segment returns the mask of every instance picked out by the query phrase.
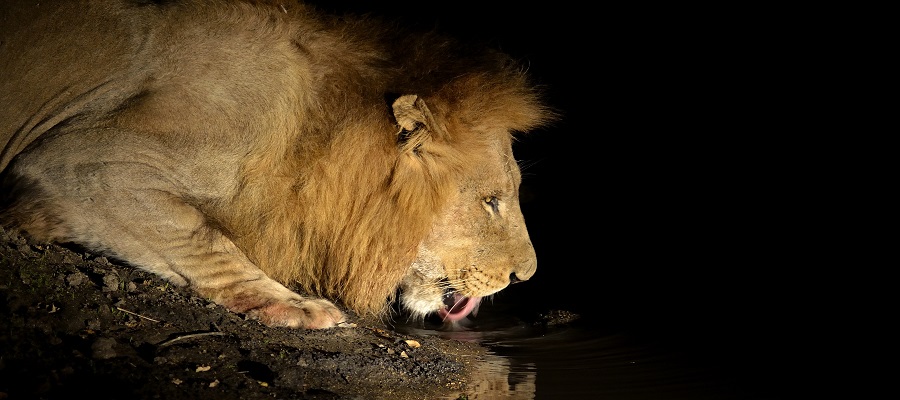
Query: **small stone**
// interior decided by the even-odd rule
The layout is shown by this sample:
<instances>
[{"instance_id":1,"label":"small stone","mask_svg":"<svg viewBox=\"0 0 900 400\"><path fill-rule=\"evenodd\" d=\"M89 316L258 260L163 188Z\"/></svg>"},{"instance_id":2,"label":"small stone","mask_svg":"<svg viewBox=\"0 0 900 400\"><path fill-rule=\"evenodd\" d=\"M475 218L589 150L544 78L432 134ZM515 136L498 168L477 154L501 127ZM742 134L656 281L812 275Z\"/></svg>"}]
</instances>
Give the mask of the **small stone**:
<instances>
[{"instance_id":1,"label":"small stone","mask_svg":"<svg viewBox=\"0 0 900 400\"><path fill-rule=\"evenodd\" d=\"M119 277L114 274L108 274L103 277L103 281L104 285L103 290L105 292L114 291L118 291L119 281Z\"/></svg>"},{"instance_id":2,"label":"small stone","mask_svg":"<svg viewBox=\"0 0 900 400\"><path fill-rule=\"evenodd\" d=\"M20 243L17 247L17 250L21 253L26 256L34 257L35 256L35 252L31 249L31 247L24 243Z\"/></svg>"},{"instance_id":3,"label":"small stone","mask_svg":"<svg viewBox=\"0 0 900 400\"><path fill-rule=\"evenodd\" d=\"M117 344L116 343L115 339L111 338L102 337L97 339L91 346L92 352L92 358L97 359L104 360L113 358L117 356L117 354L113 347Z\"/></svg>"},{"instance_id":4,"label":"small stone","mask_svg":"<svg viewBox=\"0 0 900 400\"><path fill-rule=\"evenodd\" d=\"M87 278L85 274L78 272L66 275L66 282L68 285L73 287L81 285Z\"/></svg>"},{"instance_id":5,"label":"small stone","mask_svg":"<svg viewBox=\"0 0 900 400\"><path fill-rule=\"evenodd\" d=\"M80 255L72 253L67 253L63 254L63 262L66 263L71 264L75 264L80 262L83 260Z\"/></svg>"},{"instance_id":6,"label":"small stone","mask_svg":"<svg viewBox=\"0 0 900 400\"><path fill-rule=\"evenodd\" d=\"M85 321L85 328L90 331L96 331L101 329L102 325L100 320L96 318L88 320Z\"/></svg>"}]
</instances>

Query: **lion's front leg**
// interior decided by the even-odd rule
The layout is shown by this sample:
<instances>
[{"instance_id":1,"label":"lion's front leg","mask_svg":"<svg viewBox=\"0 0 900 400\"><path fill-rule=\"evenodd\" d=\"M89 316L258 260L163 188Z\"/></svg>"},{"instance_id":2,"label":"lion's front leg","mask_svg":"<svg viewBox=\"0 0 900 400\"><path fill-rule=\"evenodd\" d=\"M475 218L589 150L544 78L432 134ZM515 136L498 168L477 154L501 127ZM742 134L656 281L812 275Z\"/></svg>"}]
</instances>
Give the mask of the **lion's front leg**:
<instances>
[{"instance_id":1,"label":"lion's front leg","mask_svg":"<svg viewBox=\"0 0 900 400\"><path fill-rule=\"evenodd\" d=\"M26 192L6 214L21 228L37 239L73 242L123 260L180 285L188 285L201 295L237 313L244 313L270 326L316 329L334 327L344 320L344 314L333 304L325 300L302 297L269 277L259 268L220 230L208 221L204 214L178 196L163 189L164 185L147 174L139 188L128 187L109 190L109 182L123 182L110 178L123 172L100 166L89 174L57 180L45 175L19 181L32 183L18 192Z\"/></svg>"},{"instance_id":2,"label":"lion's front leg","mask_svg":"<svg viewBox=\"0 0 900 400\"><path fill-rule=\"evenodd\" d=\"M249 260L239 248L219 230L209 225L204 216L199 210L166 193L152 192L141 197L144 209L141 216L135 216L133 226L127 230L134 235L133 244L116 241L108 241L117 244L108 250L123 258L162 276L177 276L184 280L201 295L237 313L245 313L267 325L296 328L318 329L334 327L345 319L343 313L329 301L302 297L271 278Z\"/></svg>"},{"instance_id":3,"label":"lion's front leg","mask_svg":"<svg viewBox=\"0 0 900 400\"><path fill-rule=\"evenodd\" d=\"M247 314L267 325L295 328L320 329L333 327L344 321L344 314L328 300L307 298L300 296L269 277L262 271L248 260L232 241L222 235L219 231L206 228L206 232L200 233L196 231L180 240L185 244L184 249L195 249L191 254L185 254L181 263L174 263L172 269L186 280L197 292L234 312Z\"/></svg>"}]
</instances>

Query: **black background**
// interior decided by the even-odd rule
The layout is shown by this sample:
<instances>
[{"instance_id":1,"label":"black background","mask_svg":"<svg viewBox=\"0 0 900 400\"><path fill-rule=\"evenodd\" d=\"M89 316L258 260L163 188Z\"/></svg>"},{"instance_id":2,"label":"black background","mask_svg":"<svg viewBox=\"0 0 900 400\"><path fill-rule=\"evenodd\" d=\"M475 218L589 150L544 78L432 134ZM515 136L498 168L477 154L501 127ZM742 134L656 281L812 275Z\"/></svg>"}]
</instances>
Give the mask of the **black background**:
<instances>
[{"instance_id":1,"label":"black background","mask_svg":"<svg viewBox=\"0 0 900 400\"><path fill-rule=\"evenodd\" d=\"M783 117L791 114L790 94L778 89L789 67L791 44L774 33L778 11L724 7L646 4L487 2L458 1L441 3L395 2L374 5L363 2L320 3L325 10L376 13L426 27L433 26L460 37L486 40L524 62L537 82L547 87L548 100L562 115L560 122L522 138L514 148L523 168L522 207L538 257L538 271L532 280L497 295L496 301L518 301L525 309L556 308L576 311L594 323L616 326L686 350L767 386L799 380L798 360L808 338L800 333L810 315L807 305L815 300L804 295L815 250L807 241L807 232L818 229L817 209L803 193L817 168L803 159L804 147Z\"/></svg>"}]
</instances>

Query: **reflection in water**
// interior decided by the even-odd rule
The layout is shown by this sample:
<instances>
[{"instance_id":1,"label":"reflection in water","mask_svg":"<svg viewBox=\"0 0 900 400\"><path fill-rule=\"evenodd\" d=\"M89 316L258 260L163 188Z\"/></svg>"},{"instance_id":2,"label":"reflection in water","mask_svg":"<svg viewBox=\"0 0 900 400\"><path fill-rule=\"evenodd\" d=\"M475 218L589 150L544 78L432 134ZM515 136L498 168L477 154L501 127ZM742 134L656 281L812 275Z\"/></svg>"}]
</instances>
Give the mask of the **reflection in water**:
<instances>
[{"instance_id":1,"label":"reflection in water","mask_svg":"<svg viewBox=\"0 0 900 400\"><path fill-rule=\"evenodd\" d=\"M519 364L514 367L510 364L511 359L506 358L489 353L485 358L475 365L468 383L467 396L470 399L535 399L536 383L536 367L532 364ZM457 399L457 395L448 399Z\"/></svg>"},{"instance_id":2,"label":"reflection in water","mask_svg":"<svg viewBox=\"0 0 900 400\"><path fill-rule=\"evenodd\" d=\"M734 383L722 378L715 371L687 361L682 355L633 338L620 332L606 331L581 321L561 326L548 326L520 321L507 316L489 315L483 311L476 320L466 321L460 326L444 326L430 322L401 324L393 326L397 331L423 335L436 335L450 340L475 341L485 346L491 351L473 366L473 373L465 393L468 399L705 399L752 399L735 391Z\"/></svg>"},{"instance_id":3,"label":"reflection in water","mask_svg":"<svg viewBox=\"0 0 900 400\"><path fill-rule=\"evenodd\" d=\"M536 367L534 363L511 357L502 356L491 350L481 359L471 365L471 370L465 393L467 399L534 399L536 392ZM472 320L466 319L453 323L439 324L435 323L403 324L393 326L396 331L415 334L440 336L445 339L479 343L490 346L503 338L528 337L533 334L527 325L519 323L510 325L510 321L497 318L485 320L486 324L475 324ZM455 395L447 398L453 400L460 397Z\"/></svg>"}]
</instances>

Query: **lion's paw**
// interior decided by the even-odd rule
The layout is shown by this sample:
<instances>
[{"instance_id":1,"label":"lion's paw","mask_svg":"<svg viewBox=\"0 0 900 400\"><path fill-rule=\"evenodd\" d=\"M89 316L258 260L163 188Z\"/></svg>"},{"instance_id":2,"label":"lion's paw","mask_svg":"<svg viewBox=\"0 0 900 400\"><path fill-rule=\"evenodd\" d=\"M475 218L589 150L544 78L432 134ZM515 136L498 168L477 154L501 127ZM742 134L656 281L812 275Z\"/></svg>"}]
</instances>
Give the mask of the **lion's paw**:
<instances>
[{"instance_id":1,"label":"lion's paw","mask_svg":"<svg viewBox=\"0 0 900 400\"><path fill-rule=\"evenodd\" d=\"M277 301L253 310L252 315L262 323L269 326L312 329L322 329L335 327L345 321L345 316L336 306L327 300L319 299L301 299L303 300Z\"/></svg>"},{"instance_id":2,"label":"lion's paw","mask_svg":"<svg viewBox=\"0 0 900 400\"><path fill-rule=\"evenodd\" d=\"M345 321L345 315L332 303L324 299L308 298L303 297L285 288L274 281L264 279L250 282L244 282L227 290L218 290L214 296L207 296L231 311L237 313L244 313L268 326L311 329L323 329L337 326Z\"/></svg>"}]
</instances>

